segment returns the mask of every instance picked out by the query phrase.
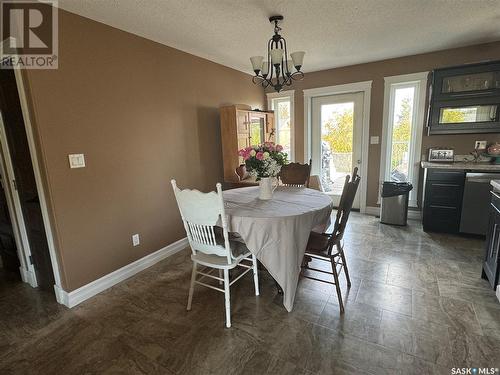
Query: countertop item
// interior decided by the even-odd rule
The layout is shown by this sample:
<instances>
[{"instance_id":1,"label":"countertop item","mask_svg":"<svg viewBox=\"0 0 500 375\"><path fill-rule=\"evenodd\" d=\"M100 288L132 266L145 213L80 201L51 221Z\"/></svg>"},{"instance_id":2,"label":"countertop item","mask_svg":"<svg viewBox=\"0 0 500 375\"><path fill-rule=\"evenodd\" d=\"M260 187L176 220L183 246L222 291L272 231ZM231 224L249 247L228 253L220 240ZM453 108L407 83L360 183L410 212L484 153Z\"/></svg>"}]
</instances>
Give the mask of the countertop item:
<instances>
[{"instance_id":1,"label":"countertop item","mask_svg":"<svg viewBox=\"0 0 500 375\"><path fill-rule=\"evenodd\" d=\"M500 145L497 141L495 144L489 146L487 150L488 154L493 155L500 156Z\"/></svg>"},{"instance_id":2,"label":"countertop item","mask_svg":"<svg viewBox=\"0 0 500 375\"><path fill-rule=\"evenodd\" d=\"M492 159L492 164L500 164L500 154L483 154L483 156L488 157Z\"/></svg>"},{"instance_id":3,"label":"countertop item","mask_svg":"<svg viewBox=\"0 0 500 375\"><path fill-rule=\"evenodd\" d=\"M490 185L491 183L491 185L495 190L499 190L500 192L500 179L498 180L491 180Z\"/></svg>"},{"instance_id":4,"label":"countertop item","mask_svg":"<svg viewBox=\"0 0 500 375\"><path fill-rule=\"evenodd\" d=\"M422 168L448 169L468 170L481 171L496 171L500 172L500 165L496 164L484 163L462 162L452 162L448 163L434 162L422 161L421 164Z\"/></svg>"}]
</instances>

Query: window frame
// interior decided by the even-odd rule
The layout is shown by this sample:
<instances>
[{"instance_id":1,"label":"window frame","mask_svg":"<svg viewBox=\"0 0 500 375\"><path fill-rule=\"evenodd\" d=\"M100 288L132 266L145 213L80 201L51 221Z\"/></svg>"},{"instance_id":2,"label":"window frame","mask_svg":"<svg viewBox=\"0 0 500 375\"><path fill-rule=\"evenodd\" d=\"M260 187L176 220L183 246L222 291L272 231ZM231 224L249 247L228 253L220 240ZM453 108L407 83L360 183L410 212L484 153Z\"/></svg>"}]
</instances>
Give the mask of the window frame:
<instances>
[{"instance_id":1,"label":"window frame","mask_svg":"<svg viewBox=\"0 0 500 375\"><path fill-rule=\"evenodd\" d=\"M294 115L294 96L295 90L287 90L277 93L275 92L271 93L267 93L267 106L268 110L274 110L276 103L286 101L290 101L290 152L288 156L289 161L295 161L295 138ZM274 121L275 125L276 143L279 143L279 122L278 117L275 112Z\"/></svg>"},{"instance_id":2,"label":"window frame","mask_svg":"<svg viewBox=\"0 0 500 375\"><path fill-rule=\"evenodd\" d=\"M409 207L418 207L419 176L420 172L419 166L421 159L422 137L424 128L425 116L425 102L428 76L429 72L421 72L412 74L384 77L384 99L383 122L380 173L380 185L384 181L390 180L390 168L392 149L392 141L395 95L397 89L415 87L412 120L412 125L409 149L408 162L409 166L408 171L408 180L413 184L413 189L410 193Z\"/></svg>"}]
</instances>

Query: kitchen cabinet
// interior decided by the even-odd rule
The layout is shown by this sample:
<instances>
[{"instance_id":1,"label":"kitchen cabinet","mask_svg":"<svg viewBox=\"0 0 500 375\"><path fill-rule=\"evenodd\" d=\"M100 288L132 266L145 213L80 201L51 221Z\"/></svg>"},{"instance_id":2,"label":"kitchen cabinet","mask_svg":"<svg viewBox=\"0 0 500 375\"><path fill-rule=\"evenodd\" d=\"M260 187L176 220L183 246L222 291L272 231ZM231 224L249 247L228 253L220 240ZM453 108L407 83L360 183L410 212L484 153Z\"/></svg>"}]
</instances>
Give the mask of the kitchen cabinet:
<instances>
[{"instance_id":1,"label":"kitchen cabinet","mask_svg":"<svg viewBox=\"0 0 500 375\"><path fill-rule=\"evenodd\" d=\"M424 231L429 231L455 233L459 233L460 223L462 202L465 179L465 170L426 169L423 215L423 227Z\"/></svg>"},{"instance_id":2,"label":"kitchen cabinet","mask_svg":"<svg viewBox=\"0 0 500 375\"><path fill-rule=\"evenodd\" d=\"M238 166L243 163L242 158L238 156L238 150L253 145L260 144L267 141L274 141L274 112L270 111L256 111L245 105L233 105L220 108L220 122L224 176L224 182L238 183L239 179L235 171Z\"/></svg>"},{"instance_id":3,"label":"kitchen cabinet","mask_svg":"<svg viewBox=\"0 0 500 375\"><path fill-rule=\"evenodd\" d=\"M499 274L499 258L500 236L500 194L495 191L491 191L491 201L489 211L489 220L485 251L485 256L484 260L482 277L488 280L493 289L496 289L496 285L498 284Z\"/></svg>"},{"instance_id":4,"label":"kitchen cabinet","mask_svg":"<svg viewBox=\"0 0 500 375\"><path fill-rule=\"evenodd\" d=\"M438 69L432 72L429 93L428 134L488 133L500 133L500 61L490 62Z\"/></svg>"}]
</instances>

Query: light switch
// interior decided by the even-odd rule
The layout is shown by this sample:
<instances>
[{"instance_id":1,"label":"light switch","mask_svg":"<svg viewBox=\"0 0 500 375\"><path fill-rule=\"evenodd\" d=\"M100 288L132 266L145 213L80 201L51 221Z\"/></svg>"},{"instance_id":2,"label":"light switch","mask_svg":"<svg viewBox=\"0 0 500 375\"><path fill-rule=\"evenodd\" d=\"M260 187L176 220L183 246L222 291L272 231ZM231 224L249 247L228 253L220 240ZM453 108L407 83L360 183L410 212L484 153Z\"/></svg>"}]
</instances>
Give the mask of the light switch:
<instances>
[{"instance_id":1,"label":"light switch","mask_svg":"<svg viewBox=\"0 0 500 375\"><path fill-rule=\"evenodd\" d=\"M81 168L85 167L85 161L84 154L69 154L68 156L69 160L70 168Z\"/></svg>"},{"instance_id":2,"label":"light switch","mask_svg":"<svg viewBox=\"0 0 500 375\"><path fill-rule=\"evenodd\" d=\"M370 139L370 144L379 144L379 136L371 136Z\"/></svg>"}]
</instances>

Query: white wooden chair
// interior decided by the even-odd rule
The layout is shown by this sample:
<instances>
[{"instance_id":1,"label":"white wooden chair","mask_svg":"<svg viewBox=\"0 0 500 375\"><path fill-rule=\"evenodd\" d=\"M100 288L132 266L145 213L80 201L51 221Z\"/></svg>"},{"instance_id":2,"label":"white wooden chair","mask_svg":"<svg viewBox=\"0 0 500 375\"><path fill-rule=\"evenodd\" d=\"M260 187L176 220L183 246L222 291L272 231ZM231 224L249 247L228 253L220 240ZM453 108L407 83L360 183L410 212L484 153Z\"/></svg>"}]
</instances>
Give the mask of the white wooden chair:
<instances>
[{"instance_id":1,"label":"white wooden chair","mask_svg":"<svg viewBox=\"0 0 500 375\"><path fill-rule=\"evenodd\" d=\"M193 267L188 299L187 310L191 310L191 306L195 283L225 293L226 326L231 327L230 310L230 286L252 269L254 274L255 294L259 295L257 264L256 256L251 253L243 242L230 238L224 206L221 184L216 184L217 192L203 193L197 190L181 190L177 187L175 179L171 181L192 252L191 258L193 262ZM238 266L248 268L233 280L229 280L229 270ZM224 285L224 289L202 282L203 278L211 278L219 281L219 285ZM218 277L212 274L214 270L219 270ZM198 270L198 265L204 266L203 270ZM222 233L217 225L222 224ZM247 260L250 264L242 263ZM197 278L198 274L202 277Z\"/></svg>"}]
</instances>

